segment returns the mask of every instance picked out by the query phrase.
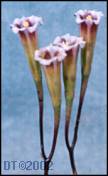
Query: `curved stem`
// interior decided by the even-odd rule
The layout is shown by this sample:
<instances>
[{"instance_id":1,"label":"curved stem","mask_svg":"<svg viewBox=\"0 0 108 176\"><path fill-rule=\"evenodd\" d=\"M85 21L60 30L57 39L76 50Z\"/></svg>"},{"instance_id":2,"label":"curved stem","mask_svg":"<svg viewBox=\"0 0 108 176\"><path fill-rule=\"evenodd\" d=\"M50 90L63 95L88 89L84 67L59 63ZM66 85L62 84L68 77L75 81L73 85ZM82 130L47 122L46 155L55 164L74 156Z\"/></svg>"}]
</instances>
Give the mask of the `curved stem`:
<instances>
[{"instance_id":1,"label":"curved stem","mask_svg":"<svg viewBox=\"0 0 108 176\"><path fill-rule=\"evenodd\" d=\"M47 158L44 150L44 145L43 132L43 101L39 100L39 108L40 114L39 112L40 115L39 120L39 124L40 128L39 126L40 134L40 139L41 151L43 159L46 159Z\"/></svg>"},{"instance_id":2,"label":"curved stem","mask_svg":"<svg viewBox=\"0 0 108 176\"><path fill-rule=\"evenodd\" d=\"M52 147L48 157L45 161L45 168L44 166L45 170L45 172L48 176L49 165L51 161L54 154L55 149L57 140L59 125L60 112L56 112L55 110L54 115L54 134L53 138Z\"/></svg>"},{"instance_id":3,"label":"curved stem","mask_svg":"<svg viewBox=\"0 0 108 176\"><path fill-rule=\"evenodd\" d=\"M49 163L51 163L47 160L45 160L44 165L44 175L48 175L49 167Z\"/></svg>"},{"instance_id":4,"label":"curved stem","mask_svg":"<svg viewBox=\"0 0 108 176\"><path fill-rule=\"evenodd\" d=\"M49 160L51 161L52 158L55 150L57 140L59 125L60 113L58 112L54 112L54 133L52 145L51 151L48 157Z\"/></svg>"},{"instance_id":5,"label":"curved stem","mask_svg":"<svg viewBox=\"0 0 108 176\"><path fill-rule=\"evenodd\" d=\"M73 171L73 175L77 175L77 170L75 164L74 155L71 147L70 146L69 153L70 160L72 171Z\"/></svg>"},{"instance_id":6,"label":"curved stem","mask_svg":"<svg viewBox=\"0 0 108 176\"><path fill-rule=\"evenodd\" d=\"M70 122L71 112L71 106L69 107L68 105L67 107L66 112L66 116L65 131L65 137L66 145L68 149L70 160L72 170L74 175L77 175L78 174L77 171L74 158L74 150L77 140L79 125L81 114L82 107L84 100L84 98L87 86L88 80L88 78L84 78L86 79L82 79L81 86L80 94L80 98L79 103L77 116L75 124L74 133L72 143L72 145L69 144L69 128Z\"/></svg>"},{"instance_id":7,"label":"curved stem","mask_svg":"<svg viewBox=\"0 0 108 176\"><path fill-rule=\"evenodd\" d=\"M69 139L69 128L70 124L71 110L71 106L69 106L67 105L66 109L66 113L65 126L65 139L66 145L69 151L70 148Z\"/></svg>"},{"instance_id":8,"label":"curved stem","mask_svg":"<svg viewBox=\"0 0 108 176\"><path fill-rule=\"evenodd\" d=\"M65 131L65 140L69 155L70 161L71 166L73 175L77 175L77 170L75 164L73 151L71 145L69 143L69 128L71 113L71 111L69 109L71 108L67 109L69 111L68 114L67 112L68 116L66 116Z\"/></svg>"},{"instance_id":9,"label":"curved stem","mask_svg":"<svg viewBox=\"0 0 108 176\"><path fill-rule=\"evenodd\" d=\"M72 143L72 149L74 150L77 140L78 134L78 132L80 120L81 115L82 107L84 100L86 90L88 81L88 78L84 79L82 79L81 87L80 96L79 104L78 109L76 121L74 131L74 135Z\"/></svg>"},{"instance_id":10,"label":"curved stem","mask_svg":"<svg viewBox=\"0 0 108 176\"><path fill-rule=\"evenodd\" d=\"M52 145L51 150L48 157L46 156L44 148L44 144L43 133L43 110L42 106L43 108L43 103L41 102L42 103L40 107L40 134L41 146L42 156L44 160L44 175L48 175L49 167L49 165L51 161L55 150L57 138L58 135L59 123L60 112L54 111L54 133Z\"/></svg>"},{"instance_id":11,"label":"curved stem","mask_svg":"<svg viewBox=\"0 0 108 176\"><path fill-rule=\"evenodd\" d=\"M73 175L77 175L77 170L75 164L73 152L72 147L69 142L69 128L71 115L71 111L72 107L71 109L72 105L72 102L71 105L67 105L66 110L66 115L65 130L65 138L66 144L69 154L70 162L73 174Z\"/></svg>"},{"instance_id":12,"label":"curved stem","mask_svg":"<svg viewBox=\"0 0 108 176\"><path fill-rule=\"evenodd\" d=\"M38 98L39 104L39 124L40 138L40 143L41 151L43 159L46 159L47 158L44 150L44 144L43 129L43 102L44 104L43 99L43 90L41 85L43 84L41 83L40 83L34 80L35 82L36 87L37 91Z\"/></svg>"},{"instance_id":13,"label":"curved stem","mask_svg":"<svg viewBox=\"0 0 108 176\"><path fill-rule=\"evenodd\" d=\"M75 167L74 152L75 146L77 142L78 134L79 125L80 121L81 113L84 100L86 90L88 81L88 78L84 79L82 79L81 88L80 94L80 98L78 110L76 121L74 130L74 134L72 144L69 155L70 155L71 164L72 166L74 176L75 175L77 175L76 166Z\"/></svg>"}]
</instances>

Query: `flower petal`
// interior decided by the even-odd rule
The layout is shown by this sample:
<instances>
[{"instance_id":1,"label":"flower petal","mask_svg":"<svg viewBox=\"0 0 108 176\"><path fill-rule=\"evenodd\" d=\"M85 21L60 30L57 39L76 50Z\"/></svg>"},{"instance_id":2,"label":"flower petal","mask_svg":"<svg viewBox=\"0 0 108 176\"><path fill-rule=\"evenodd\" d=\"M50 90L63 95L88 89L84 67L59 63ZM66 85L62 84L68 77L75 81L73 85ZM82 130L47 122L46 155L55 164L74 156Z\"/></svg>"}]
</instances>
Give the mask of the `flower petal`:
<instances>
[{"instance_id":1,"label":"flower petal","mask_svg":"<svg viewBox=\"0 0 108 176\"><path fill-rule=\"evenodd\" d=\"M73 48L77 47L78 45L82 47L83 47L84 43L85 43L81 37L71 36L70 34L66 34L60 37L55 38L54 43L53 41L53 45L59 46L65 50L66 51L68 51L72 49Z\"/></svg>"},{"instance_id":2,"label":"flower petal","mask_svg":"<svg viewBox=\"0 0 108 176\"><path fill-rule=\"evenodd\" d=\"M59 62L63 60L66 56L66 55L65 51L61 48L57 46L54 46L50 44L49 46L39 49L41 50L36 50L35 53L35 57L34 57L36 61L38 61L40 64L45 65L49 65L54 62L58 61ZM50 58L48 59L43 58L42 55L46 54L45 53L45 52L49 52L50 54ZM57 55L54 54L58 53L57 54Z\"/></svg>"},{"instance_id":3,"label":"flower petal","mask_svg":"<svg viewBox=\"0 0 108 176\"><path fill-rule=\"evenodd\" d=\"M43 24L43 21L41 17L33 16L33 15L29 17L24 17L24 16L21 18L16 18L11 26L12 30L14 33L18 33L20 31L25 31L25 30L31 33L35 31L37 28L39 24ZM24 26L24 22L27 21L26 24L28 21L28 25L26 26Z\"/></svg>"},{"instance_id":4,"label":"flower petal","mask_svg":"<svg viewBox=\"0 0 108 176\"><path fill-rule=\"evenodd\" d=\"M103 15L104 14L100 11L90 10L79 10L75 13L76 19L76 23L80 24L80 23L84 22L89 26L91 26L93 23L97 25L99 24L100 20Z\"/></svg>"},{"instance_id":5,"label":"flower petal","mask_svg":"<svg viewBox=\"0 0 108 176\"><path fill-rule=\"evenodd\" d=\"M12 30L14 33L18 33L19 32L19 28L15 27L16 26L11 25Z\"/></svg>"}]
</instances>

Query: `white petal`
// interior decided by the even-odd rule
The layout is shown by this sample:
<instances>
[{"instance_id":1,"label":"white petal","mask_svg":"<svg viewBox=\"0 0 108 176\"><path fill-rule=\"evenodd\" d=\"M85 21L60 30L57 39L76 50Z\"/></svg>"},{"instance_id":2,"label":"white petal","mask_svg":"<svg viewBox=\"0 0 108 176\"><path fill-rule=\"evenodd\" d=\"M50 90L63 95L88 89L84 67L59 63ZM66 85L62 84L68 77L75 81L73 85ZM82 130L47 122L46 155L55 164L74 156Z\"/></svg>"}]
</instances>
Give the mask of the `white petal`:
<instances>
[{"instance_id":1,"label":"white petal","mask_svg":"<svg viewBox=\"0 0 108 176\"><path fill-rule=\"evenodd\" d=\"M78 15L76 18L76 23L80 24L80 23L84 22L83 18L82 20Z\"/></svg>"},{"instance_id":2,"label":"white petal","mask_svg":"<svg viewBox=\"0 0 108 176\"><path fill-rule=\"evenodd\" d=\"M54 41L53 43L55 44L59 42L60 42L60 38L61 37L57 36Z\"/></svg>"},{"instance_id":3,"label":"white petal","mask_svg":"<svg viewBox=\"0 0 108 176\"><path fill-rule=\"evenodd\" d=\"M16 18L13 23L14 24L20 24L21 22L22 21L18 18Z\"/></svg>"},{"instance_id":4,"label":"white petal","mask_svg":"<svg viewBox=\"0 0 108 176\"><path fill-rule=\"evenodd\" d=\"M15 33L18 33L19 32L19 28L15 27L12 27L12 31Z\"/></svg>"},{"instance_id":5,"label":"white petal","mask_svg":"<svg viewBox=\"0 0 108 176\"><path fill-rule=\"evenodd\" d=\"M20 30L18 31L24 31L28 29L24 27L23 27L18 29Z\"/></svg>"},{"instance_id":6,"label":"white petal","mask_svg":"<svg viewBox=\"0 0 108 176\"><path fill-rule=\"evenodd\" d=\"M29 17L28 16L28 20L32 23L31 24L35 25L36 23L38 27L39 24L43 24L43 21L41 17L33 16L33 15Z\"/></svg>"},{"instance_id":7,"label":"white petal","mask_svg":"<svg viewBox=\"0 0 108 176\"><path fill-rule=\"evenodd\" d=\"M56 61L60 61L59 62L63 60L64 59L66 55L65 51L61 48L57 46L50 45L37 51L35 51L35 60L39 62L40 64L45 65L49 65L54 62ZM47 60L42 58L41 59L41 54L47 51L48 51L49 51L49 52L51 56L51 58ZM55 52L58 52L58 55L56 56L55 57Z\"/></svg>"},{"instance_id":8,"label":"white petal","mask_svg":"<svg viewBox=\"0 0 108 176\"><path fill-rule=\"evenodd\" d=\"M93 20L94 24L98 25L100 21L100 18L99 18L95 20Z\"/></svg>"},{"instance_id":9,"label":"white petal","mask_svg":"<svg viewBox=\"0 0 108 176\"><path fill-rule=\"evenodd\" d=\"M85 48L84 47L86 43L81 36L79 39L79 43L81 48Z\"/></svg>"},{"instance_id":10,"label":"white petal","mask_svg":"<svg viewBox=\"0 0 108 176\"><path fill-rule=\"evenodd\" d=\"M78 15L84 16L84 14L88 11L86 10L79 10L75 13L76 17L77 15L80 16Z\"/></svg>"}]
</instances>

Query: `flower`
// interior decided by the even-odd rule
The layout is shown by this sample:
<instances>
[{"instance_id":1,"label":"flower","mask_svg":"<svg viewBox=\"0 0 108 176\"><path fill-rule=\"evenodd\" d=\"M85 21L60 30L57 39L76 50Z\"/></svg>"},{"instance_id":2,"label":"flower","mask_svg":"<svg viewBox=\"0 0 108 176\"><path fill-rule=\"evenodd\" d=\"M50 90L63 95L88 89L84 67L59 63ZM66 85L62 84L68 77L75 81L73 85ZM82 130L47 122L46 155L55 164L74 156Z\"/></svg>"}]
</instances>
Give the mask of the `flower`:
<instances>
[{"instance_id":1,"label":"flower","mask_svg":"<svg viewBox=\"0 0 108 176\"><path fill-rule=\"evenodd\" d=\"M78 24L85 23L88 25L94 25L92 24L98 25L102 16L103 16L103 13L101 11L89 10L79 10L75 13L76 19L76 21Z\"/></svg>"},{"instance_id":2,"label":"flower","mask_svg":"<svg viewBox=\"0 0 108 176\"><path fill-rule=\"evenodd\" d=\"M18 33L26 53L28 60L33 76L34 80L39 82L41 82L41 72L39 63L34 61L34 52L38 47L37 31L36 30L39 24L43 24L43 21L41 17L33 16L33 15L29 17L16 18L13 22L14 23L10 25L12 30L14 33Z\"/></svg>"},{"instance_id":3,"label":"flower","mask_svg":"<svg viewBox=\"0 0 108 176\"><path fill-rule=\"evenodd\" d=\"M90 10L79 10L75 13L76 19L76 24L77 22L80 26L80 36L83 37L84 40L89 43L95 43L96 37L98 26L100 22L100 20L103 15L104 14L100 11Z\"/></svg>"},{"instance_id":4,"label":"flower","mask_svg":"<svg viewBox=\"0 0 108 176\"><path fill-rule=\"evenodd\" d=\"M38 94L39 99L42 99L43 94L42 85L42 76L40 64L34 60L34 52L38 47L37 32L36 30L39 24L42 24L43 22L41 17L33 16L33 15L29 17L16 18L10 26L13 32L18 34L21 40L21 42L24 48L28 61L33 77L35 83L37 88Z\"/></svg>"},{"instance_id":5,"label":"flower","mask_svg":"<svg viewBox=\"0 0 108 176\"><path fill-rule=\"evenodd\" d=\"M49 65L54 62L56 61L61 62L66 56L66 55L65 51L61 48L57 46L53 46L51 43L49 46L39 49L41 50L36 50L35 53L35 60L39 62L40 64L45 65Z\"/></svg>"},{"instance_id":6,"label":"flower","mask_svg":"<svg viewBox=\"0 0 108 176\"><path fill-rule=\"evenodd\" d=\"M94 49L96 40L97 31L101 17L103 16L103 13L101 11L89 10L80 10L75 13L76 18L76 22L79 24L80 24L80 36L83 37L83 38L86 42L86 44L84 48L83 48L81 52L82 68L82 72L83 76L88 77L88 76L90 73L91 67L93 56Z\"/></svg>"},{"instance_id":7,"label":"flower","mask_svg":"<svg viewBox=\"0 0 108 176\"><path fill-rule=\"evenodd\" d=\"M56 37L53 43L54 46L56 46L60 47L65 50L66 54L67 54L64 60L63 61L63 74L64 84L65 92L66 104L68 108L69 106L71 110L71 108L74 95L75 84L76 76L77 58L78 53L80 46L82 49L85 45L85 42L82 37L73 36L69 34L64 34L66 35Z\"/></svg>"},{"instance_id":8,"label":"flower","mask_svg":"<svg viewBox=\"0 0 108 176\"><path fill-rule=\"evenodd\" d=\"M61 47L66 51L68 51L75 48L79 46L82 48L84 47L85 43L85 41L83 41L82 37L71 36L70 34L64 34L66 35L56 37L53 43L53 45L55 45Z\"/></svg>"},{"instance_id":9,"label":"flower","mask_svg":"<svg viewBox=\"0 0 108 176\"><path fill-rule=\"evenodd\" d=\"M41 17L33 16L33 15L29 17L16 18L13 23L13 24L10 25L10 27L11 27L13 32L16 33L23 31L27 31L31 33L35 31L37 28L39 24L43 24L43 21Z\"/></svg>"}]
</instances>

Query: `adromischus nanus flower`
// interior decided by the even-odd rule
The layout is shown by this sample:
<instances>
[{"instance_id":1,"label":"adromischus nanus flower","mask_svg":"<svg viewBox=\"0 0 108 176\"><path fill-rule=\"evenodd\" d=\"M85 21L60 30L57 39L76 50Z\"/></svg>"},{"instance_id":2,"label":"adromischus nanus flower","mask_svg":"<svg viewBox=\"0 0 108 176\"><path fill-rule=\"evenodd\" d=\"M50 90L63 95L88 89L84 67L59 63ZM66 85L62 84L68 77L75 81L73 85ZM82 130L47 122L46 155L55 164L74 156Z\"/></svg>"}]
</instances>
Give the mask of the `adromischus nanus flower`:
<instances>
[{"instance_id":1,"label":"adromischus nanus flower","mask_svg":"<svg viewBox=\"0 0 108 176\"><path fill-rule=\"evenodd\" d=\"M41 50L36 50L35 53L35 60L39 62L40 64L45 65L50 65L52 63L57 62L55 61L59 62L63 60L64 60L65 56L66 58L66 54L65 52L62 48L57 46L49 45L49 46L39 49Z\"/></svg>"},{"instance_id":2,"label":"adromischus nanus flower","mask_svg":"<svg viewBox=\"0 0 108 176\"><path fill-rule=\"evenodd\" d=\"M103 15L103 13L99 11L91 10L80 10L75 13L76 18L76 22L80 25L80 35L86 42L86 46L85 44L84 50L83 48L81 52L82 60L82 73L86 78L89 75L91 68L92 61L94 49L96 38L97 31L100 21L100 20Z\"/></svg>"},{"instance_id":3,"label":"adromischus nanus flower","mask_svg":"<svg viewBox=\"0 0 108 176\"><path fill-rule=\"evenodd\" d=\"M73 36L69 34L64 34L66 35L56 37L53 43L53 45L54 45L58 46L62 48L66 51L68 51L72 49L74 49L79 46L82 48L83 48L85 44L85 40L84 42L83 39L80 37Z\"/></svg>"},{"instance_id":4,"label":"adromischus nanus flower","mask_svg":"<svg viewBox=\"0 0 108 176\"><path fill-rule=\"evenodd\" d=\"M102 16L103 16L103 13L101 11L89 10L78 10L75 14L76 18L76 22L79 24L83 23L83 22L87 24L88 25L92 25L93 24L98 25Z\"/></svg>"},{"instance_id":5,"label":"adromischus nanus flower","mask_svg":"<svg viewBox=\"0 0 108 176\"><path fill-rule=\"evenodd\" d=\"M29 17L16 18L10 26L13 32L18 34L19 35L27 56L30 67L34 80L35 81L38 92L39 99L42 99L42 80L41 69L39 63L34 60L34 51L38 48L37 31L38 25L43 23L42 19L41 17L33 16L33 15Z\"/></svg>"},{"instance_id":6,"label":"adromischus nanus flower","mask_svg":"<svg viewBox=\"0 0 108 176\"><path fill-rule=\"evenodd\" d=\"M51 97L54 109L59 112L60 111L61 99L61 82L60 69L61 61L66 57L66 53L65 53L64 49L61 48L57 46L49 45L49 46L42 48L41 49L36 51L35 54L35 60L39 62L42 66L44 70L48 87L50 92Z\"/></svg>"},{"instance_id":7,"label":"adromischus nanus flower","mask_svg":"<svg viewBox=\"0 0 108 176\"><path fill-rule=\"evenodd\" d=\"M29 17L16 18L13 22L14 23L10 25L12 30L14 33L18 33L20 37L21 41L23 45L28 58L29 63L31 68L32 73L35 80L40 80L40 73L41 75L40 67L39 63L34 61L34 51L38 48L37 33L37 28L39 24L43 24L42 18L41 17L33 16L33 15Z\"/></svg>"},{"instance_id":8,"label":"adromischus nanus flower","mask_svg":"<svg viewBox=\"0 0 108 176\"><path fill-rule=\"evenodd\" d=\"M21 31L27 31L31 33L36 31L37 28L39 24L43 24L43 21L41 17L33 16L33 15L29 17L16 18L13 23L14 24L11 24L12 31L15 33L17 33Z\"/></svg>"},{"instance_id":9,"label":"adromischus nanus flower","mask_svg":"<svg viewBox=\"0 0 108 176\"><path fill-rule=\"evenodd\" d=\"M80 25L80 32L81 38L82 36L84 40L90 43L91 42L95 42L96 38L97 29L100 22L100 20L103 15L104 14L100 11L90 10L79 10L75 13L76 19L76 23Z\"/></svg>"},{"instance_id":10,"label":"adromischus nanus flower","mask_svg":"<svg viewBox=\"0 0 108 176\"><path fill-rule=\"evenodd\" d=\"M77 57L80 46L82 49L85 45L85 41L80 37L74 36L69 35L71 34L65 34L65 35L58 37L56 37L55 41L54 39L53 45L58 46L64 49L67 55L63 61L63 74L65 90L65 95L67 107L68 105L70 108L71 109L72 102L74 94L74 90L76 77L76 73Z\"/></svg>"}]
</instances>

